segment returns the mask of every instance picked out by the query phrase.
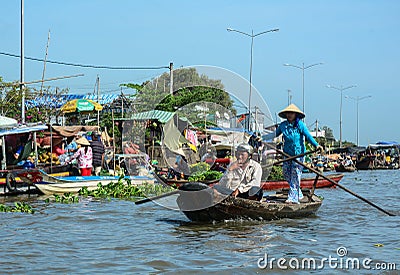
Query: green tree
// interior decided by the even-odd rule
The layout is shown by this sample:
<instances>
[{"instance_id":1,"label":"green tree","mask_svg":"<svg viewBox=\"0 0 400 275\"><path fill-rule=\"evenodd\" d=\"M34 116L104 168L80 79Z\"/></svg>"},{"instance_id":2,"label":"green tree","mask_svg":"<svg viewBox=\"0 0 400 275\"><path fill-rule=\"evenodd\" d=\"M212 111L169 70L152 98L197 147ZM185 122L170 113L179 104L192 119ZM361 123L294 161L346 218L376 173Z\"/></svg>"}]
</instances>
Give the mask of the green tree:
<instances>
[{"instance_id":1,"label":"green tree","mask_svg":"<svg viewBox=\"0 0 400 275\"><path fill-rule=\"evenodd\" d=\"M221 80L214 80L205 75L199 75L195 68L182 68L174 71L174 95L169 94L170 77L168 73L165 73L156 79L142 83L141 85L132 83L122 84L120 85L137 90L134 95L136 103L136 111L143 111L156 109L161 110L174 112L176 109L194 102L202 101L213 102L217 103L233 112L235 115L236 113L233 107L233 102L228 93L224 91L224 87Z\"/></svg>"},{"instance_id":2,"label":"green tree","mask_svg":"<svg viewBox=\"0 0 400 275\"><path fill-rule=\"evenodd\" d=\"M0 109L1 115L14 118L21 122L22 120L22 94L19 85L18 81L12 82L3 82L3 80L0 76L0 92L1 90ZM27 123L32 122L49 122L50 116L57 114L58 110L54 108L51 108L48 104L44 104L41 106L27 109L25 106L25 120ZM34 99L38 97L40 92L34 89L33 90L27 87L24 88L25 96L25 101ZM45 87L44 94L56 97L66 93L69 91L67 89L59 91L58 93L57 88L53 92L49 87Z\"/></svg>"}]
</instances>

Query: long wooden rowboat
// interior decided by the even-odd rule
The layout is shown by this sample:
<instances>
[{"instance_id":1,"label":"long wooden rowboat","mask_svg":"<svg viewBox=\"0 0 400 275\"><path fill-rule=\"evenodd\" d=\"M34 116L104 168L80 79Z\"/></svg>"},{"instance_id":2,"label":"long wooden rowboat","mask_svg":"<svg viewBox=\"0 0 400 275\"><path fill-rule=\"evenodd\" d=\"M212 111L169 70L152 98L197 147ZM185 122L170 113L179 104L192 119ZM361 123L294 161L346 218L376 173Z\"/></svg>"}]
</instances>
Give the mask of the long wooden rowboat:
<instances>
[{"instance_id":1,"label":"long wooden rowboat","mask_svg":"<svg viewBox=\"0 0 400 275\"><path fill-rule=\"evenodd\" d=\"M322 204L322 200L317 196L313 195L305 196L304 201L299 204L292 204L284 203L288 196L284 194L279 194L272 196L264 197L262 201L249 200L230 196L224 197L216 196L214 190L206 185L199 183L189 183L181 186L180 189L181 190L190 192L180 192L177 201L179 207L186 217L192 221L201 222L219 221L235 219L266 220L272 220L286 218L303 218L315 214Z\"/></svg>"},{"instance_id":2,"label":"long wooden rowboat","mask_svg":"<svg viewBox=\"0 0 400 275\"><path fill-rule=\"evenodd\" d=\"M261 183L261 186L263 190L276 190L285 188L289 188L289 185L287 181L283 180L279 181L266 181ZM317 180L316 188L335 188L336 186L331 182L323 178L319 177L318 182ZM311 189L313 185L315 178L311 177L312 178L302 178L301 181L301 188L306 188ZM326 176L336 182L338 182L343 178L344 174L331 174Z\"/></svg>"},{"instance_id":3,"label":"long wooden rowboat","mask_svg":"<svg viewBox=\"0 0 400 275\"><path fill-rule=\"evenodd\" d=\"M106 185L119 180L119 176L78 176L58 177L54 177L49 175L43 171L39 170L27 170L16 175L26 182L33 184L45 195L59 194L70 193L78 193L79 190L84 187L88 187L89 192L98 188L98 184ZM139 185L145 183L154 183L154 178L143 176L125 176L124 179L130 180L132 185Z\"/></svg>"},{"instance_id":4,"label":"long wooden rowboat","mask_svg":"<svg viewBox=\"0 0 400 275\"><path fill-rule=\"evenodd\" d=\"M345 166L341 164L337 166L335 166L335 171L338 172L355 172L356 168L355 166Z\"/></svg>"},{"instance_id":5,"label":"long wooden rowboat","mask_svg":"<svg viewBox=\"0 0 400 275\"><path fill-rule=\"evenodd\" d=\"M284 180L277 180L273 181L265 181L261 183L262 190L277 190L285 188L289 188L288 182ZM185 180L180 180L168 179L165 177L157 174L157 180L162 181L162 183L178 188L189 181ZM329 181L320 177L317 182L316 188L335 188L335 185ZM312 189L315 178L311 178L303 178L301 181L301 188ZM332 174L326 176L336 182L339 182L343 178L344 174ZM211 186L219 181L214 179L213 181L203 182L203 183Z\"/></svg>"}]
</instances>

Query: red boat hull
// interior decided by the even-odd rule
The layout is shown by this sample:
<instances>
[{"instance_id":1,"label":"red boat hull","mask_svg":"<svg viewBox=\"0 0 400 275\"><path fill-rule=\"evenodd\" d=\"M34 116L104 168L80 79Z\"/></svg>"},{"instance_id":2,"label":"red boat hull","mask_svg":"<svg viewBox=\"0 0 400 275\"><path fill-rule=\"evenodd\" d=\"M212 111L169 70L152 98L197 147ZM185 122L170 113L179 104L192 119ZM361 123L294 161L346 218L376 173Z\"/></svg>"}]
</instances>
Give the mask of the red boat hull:
<instances>
[{"instance_id":1,"label":"red boat hull","mask_svg":"<svg viewBox=\"0 0 400 275\"><path fill-rule=\"evenodd\" d=\"M284 181L266 181L261 183L262 189L265 190L276 190L284 188L289 188L289 186L288 182L283 180ZM329 181L323 178L319 178L317 182L316 188L334 188L337 186L335 185ZM301 188L306 188L311 189L313 185L315 178L303 178L301 181ZM327 175L327 177L336 182L338 182L342 179L344 175L342 174L334 174L330 175Z\"/></svg>"}]
</instances>

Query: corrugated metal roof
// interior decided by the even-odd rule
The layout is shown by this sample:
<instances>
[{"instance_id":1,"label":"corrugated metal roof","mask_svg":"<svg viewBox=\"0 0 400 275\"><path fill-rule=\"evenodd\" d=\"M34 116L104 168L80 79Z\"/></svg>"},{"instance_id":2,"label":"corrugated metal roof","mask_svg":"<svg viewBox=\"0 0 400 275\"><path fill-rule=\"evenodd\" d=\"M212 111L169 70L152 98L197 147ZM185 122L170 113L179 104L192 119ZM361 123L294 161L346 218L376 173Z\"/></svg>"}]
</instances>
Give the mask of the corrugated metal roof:
<instances>
[{"instance_id":1,"label":"corrugated metal roof","mask_svg":"<svg viewBox=\"0 0 400 275\"><path fill-rule=\"evenodd\" d=\"M170 112L158 110L152 110L144 112L133 114L130 119L137 120L151 120L156 119L160 121L161 123L165 123L171 119L172 117L173 119L174 113L172 112Z\"/></svg>"},{"instance_id":2,"label":"corrugated metal roof","mask_svg":"<svg viewBox=\"0 0 400 275\"><path fill-rule=\"evenodd\" d=\"M99 98L99 102L101 105L105 105L110 104L120 96L117 94L101 94ZM97 102L97 95L93 95L94 94L90 95L86 95L82 98L92 100Z\"/></svg>"},{"instance_id":3,"label":"corrugated metal roof","mask_svg":"<svg viewBox=\"0 0 400 275\"><path fill-rule=\"evenodd\" d=\"M9 135L19 134L31 132L34 132L48 129L48 126L46 125L37 125L33 126L22 126L12 129L1 129L0 132L0 136L4 136Z\"/></svg>"}]
</instances>

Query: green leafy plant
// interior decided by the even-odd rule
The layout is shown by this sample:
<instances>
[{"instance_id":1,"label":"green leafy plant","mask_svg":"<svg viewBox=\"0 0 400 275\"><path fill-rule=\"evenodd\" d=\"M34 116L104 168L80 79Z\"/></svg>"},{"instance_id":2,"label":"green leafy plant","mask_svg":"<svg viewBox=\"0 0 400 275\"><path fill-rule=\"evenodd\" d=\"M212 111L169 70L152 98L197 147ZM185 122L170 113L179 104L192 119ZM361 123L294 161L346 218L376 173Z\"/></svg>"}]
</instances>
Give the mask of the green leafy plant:
<instances>
[{"instance_id":1,"label":"green leafy plant","mask_svg":"<svg viewBox=\"0 0 400 275\"><path fill-rule=\"evenodd\" d=\"M200 162L195 164L194 164L190 166L190 170L191 174L193 174L195 173L208 171L210 169L210 165L205 162Z\"/></svg>"},{"instance_id":2,"label":"green leafy plant","mask_svg":"<svg viewBox=\"0 0 400 275\"><path fill-rule=\"evenodd\" d=\"M198 182L204 181L208 181L219 180L222 176L224 174L218 171L209 170L207 171L199 171L195 173L194 173L187 179L190 181L200 181Z\"/></svg>"},{"instance_id":3,"label":"green leafy plant","mask_svg":"<svg viewBox=\"0 0 400 275\"><path fill-rule=\"evenodd\" d=\"M0 204L0 212L21 212L33 214L35 211L32 207L32 206L24 202L16 202L15 201L14 206L9 206L2 204Z\"/></svg>"},{"instance_id":4,"label":"green leafy plant","mask_svg":"<svg viewBox=\"0 0 400 275\"><path fill-rule=\"evenodd\" d=\"M274 166L273 165L269 175L267 180L284 180L282 168L282 166L278 165Z\"/></svg>"},{"instance_id":5,"label":"green leafy plant","mask_svg":"<svg viewBox=\"0 0 400 275\"><path fill-rule=\"evenodd\" d=\"M127 180L122 177L117 182L113 182L107 185L103 185L99 183L96 190L90 191L85 187L79 190L79 195L86 197L90 196L97 198L116 198L130 200L134 200L139 197L143 197L151 195L157 195L174 190L170 187L165 187L161 185L149 184L136 185L132 185L130 180Z\"/></svg>"},{"instance_id":6,"label":"green leafy plant","mask_svg":"<svg viewBox=\"0 0 400 275\"><path fill-rule=\"evenodd\" d=\"M54 196L55 202L62 203L77 203L79 202L79 198L71 193L64 193L64 194L60 196L61 195L54 194Z\"/></svg>"}]
</instances>

